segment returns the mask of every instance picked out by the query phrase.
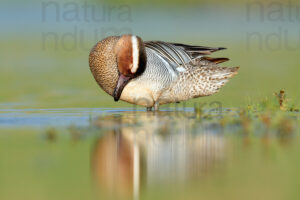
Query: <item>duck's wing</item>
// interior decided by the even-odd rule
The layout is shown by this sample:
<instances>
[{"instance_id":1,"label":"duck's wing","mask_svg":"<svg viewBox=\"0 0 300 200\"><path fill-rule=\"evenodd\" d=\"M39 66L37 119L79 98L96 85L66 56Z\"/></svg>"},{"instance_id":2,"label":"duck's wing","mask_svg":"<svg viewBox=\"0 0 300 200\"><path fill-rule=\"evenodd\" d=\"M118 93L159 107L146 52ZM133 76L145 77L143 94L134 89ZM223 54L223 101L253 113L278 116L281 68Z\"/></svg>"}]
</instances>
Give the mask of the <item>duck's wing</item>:
<instances>
[{"instance_id":1,"label":"duck's wing","mask_svg":"<svg viewBox=\"0 0 300 200\"><path fill-rule=\"evenodd\" d=\"M215 64L229 60L226 58L210 58L206 56L216 51L227 49L222 47L215 48L211 47L199 46L189 45L177 43L172 43L160 41L146 41L145 44L146 48L149 48L153 50L162 57L171 65L177 69L179 71L180 67L182 67L186 68L186 65L191 64L195 65L200 66L210 63L215 63Z\"/></svg>"},{"instance_id":2,"label":"duck's wing","mask_svg":"<svg viewBox=\"0 0 300 200\"><path fill-rule=\"evenodd\" d=\"M229 68L217 66L218 64L230 60L227 58L214 58L208 57L211 53L225 49L221 47L217 48L201 46L195 46L176 43L170 43L159 41L149 41L145 43L146 48L151 49L163 59L169 63L172 68L172 72L175 72L176 77L168 89L163 92L159 100L160 104L175 102L178 102L198 97L211 95L219 91L220 88L232 77L236 74L239 68L237 67Z\"/></svg>"}]
</instances>

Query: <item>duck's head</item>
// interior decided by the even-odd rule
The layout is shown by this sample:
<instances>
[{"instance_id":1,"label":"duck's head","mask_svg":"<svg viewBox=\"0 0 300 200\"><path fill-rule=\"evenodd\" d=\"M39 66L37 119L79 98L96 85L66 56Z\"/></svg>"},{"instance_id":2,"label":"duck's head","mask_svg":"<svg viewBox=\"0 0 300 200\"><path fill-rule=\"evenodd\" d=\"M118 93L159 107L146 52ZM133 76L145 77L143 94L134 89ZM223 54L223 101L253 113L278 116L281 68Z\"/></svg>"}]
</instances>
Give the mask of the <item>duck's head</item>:
<instances>
[{"instance_id":1,"label":"duck's head","mask_svg":"<svg viewBox=\"0 0 300 200\"><path fill-rule=\"evenodd\" d=\"M119 39L115 45L114 48L119 75L118 81L113 93L114 100L117 101L119 100L123 90L127 83L132 79L137 77L142 74L145 70L146 66L146 53L144 44L141 38L137 36L131 35L122 35Z\"/></svg>"}]
</instances>

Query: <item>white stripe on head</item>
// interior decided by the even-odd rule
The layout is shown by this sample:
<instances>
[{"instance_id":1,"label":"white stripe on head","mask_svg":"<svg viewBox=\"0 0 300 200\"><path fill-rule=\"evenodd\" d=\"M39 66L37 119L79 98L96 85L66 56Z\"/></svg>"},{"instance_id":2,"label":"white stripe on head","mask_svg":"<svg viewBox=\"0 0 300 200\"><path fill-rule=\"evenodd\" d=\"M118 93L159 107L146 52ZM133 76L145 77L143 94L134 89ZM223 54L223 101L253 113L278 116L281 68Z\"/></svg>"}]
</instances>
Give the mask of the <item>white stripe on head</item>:
<instances>
[{"instance_id":1,"label":"white stripe on head","mask_svg":"<svg viewBox=\"0 0 300 200\"><path fill-rule=\"evenodd\" d=\"M138 40L136 36L132 36L131 38L132 44L132 53L133 61L131 71L132 73L136 73L137 69L138 69L139 61L139 51Z\"/></svg>"}]
</instances>

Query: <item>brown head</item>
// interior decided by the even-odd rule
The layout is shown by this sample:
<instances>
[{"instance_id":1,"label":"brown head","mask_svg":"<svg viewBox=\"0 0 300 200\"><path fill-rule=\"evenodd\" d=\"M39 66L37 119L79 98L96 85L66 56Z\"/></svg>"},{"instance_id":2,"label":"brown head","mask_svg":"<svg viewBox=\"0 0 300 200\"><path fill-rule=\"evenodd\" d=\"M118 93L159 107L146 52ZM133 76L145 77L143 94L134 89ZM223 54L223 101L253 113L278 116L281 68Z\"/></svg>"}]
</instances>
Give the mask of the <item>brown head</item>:
<instances>
[{"instance_id":1,"label":"brown head","mask_svg":"<svg viewBox=\"0 0 300 200\"><path fill-rule=\"evenodd\" d=\"M116 43L114 47L114 51L116 56L116 59L119 75L118 81L113 93L114 101L118 101L126 84L132 79L140 75L145 71L147 59L146 54L144 43L140 37L132 35L122 35Z\"/></svg>"}]
</instances>

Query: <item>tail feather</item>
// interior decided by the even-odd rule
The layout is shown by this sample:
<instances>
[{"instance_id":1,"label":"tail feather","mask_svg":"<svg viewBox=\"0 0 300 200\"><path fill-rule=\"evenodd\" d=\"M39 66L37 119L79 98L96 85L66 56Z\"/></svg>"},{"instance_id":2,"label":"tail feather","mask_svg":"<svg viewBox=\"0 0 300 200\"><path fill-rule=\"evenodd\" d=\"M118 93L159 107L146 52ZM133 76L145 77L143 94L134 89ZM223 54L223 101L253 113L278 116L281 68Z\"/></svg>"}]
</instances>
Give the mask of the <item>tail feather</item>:
<instances>
[{"instance_id":1,"label":"tail feather","mask_svg":"<svg viewBox=\"0 0 300 200\"><path fill-rule=\"evenodd\" d=\"M238 73L239 67L225 68L227 67L213 67L216 69L212 69L213 73L209 76L208 80L209 79L210 90L209 95L213 94L219 91L219 89L227 83L231 77L232 77Z\"/></svg>"},{"instance_id":2,"label":"tail feather","mask_svg":"<svg viewBox=\"0 0 300 200\"><path fill-rule=\"evenodd\" d=\"M233 67L229 68L225 67L220 67L217 66L213 67L202 67L198 68L199 70L197 74L199 74L197 78L198 78L196 90L193 91L193 98L201 96L208 96L217 93L221 87L225 85L229 80L229 79L238 73L239 67Z\"/></svg>"},{"instance_id":3,"label":"tail feather","mask_svg":"<svg viewBox=\"0 0 300 200\"><path fill-rule=\"evenodd\" d=\"M172 97L172 101L168 101L168 102L177 101L177 102L187 100L193 98L204 96L208 96L218 92L222 86L229 81L229 79L238 73L239 67L233 67L229 68L225 67L214 66L212 67L193 67L190 72L181 75L174 85L167 91L162 95L168 97Z\"/></svg>"},{"instance_id":4,"label":"tail feather","mask_svg":"<svg viewBox=\"0 0 300 200\"><path fill-rule=\"evenodd\" d=\"M229 68L225 67L214 67L211 69L213 72L211 76L210 75L210 80L216 79L217 80L222 80L227 79L237 74L239 69L239 67L233 67Z\"/></svg>"},{"instance_id":5,"label":"tail feather","mask_svg":"<svg viewBox=\"0 0 300 200\"><path fill-rule=\"evenodd\" d=\"M202 60L206 60L212 62L216 64L217 64L225 62L230 60L227 58L214 58L208 57L204 57L200 59Z\"/></svg>"}]
</instances>

